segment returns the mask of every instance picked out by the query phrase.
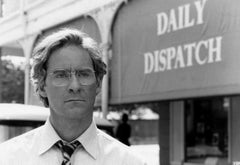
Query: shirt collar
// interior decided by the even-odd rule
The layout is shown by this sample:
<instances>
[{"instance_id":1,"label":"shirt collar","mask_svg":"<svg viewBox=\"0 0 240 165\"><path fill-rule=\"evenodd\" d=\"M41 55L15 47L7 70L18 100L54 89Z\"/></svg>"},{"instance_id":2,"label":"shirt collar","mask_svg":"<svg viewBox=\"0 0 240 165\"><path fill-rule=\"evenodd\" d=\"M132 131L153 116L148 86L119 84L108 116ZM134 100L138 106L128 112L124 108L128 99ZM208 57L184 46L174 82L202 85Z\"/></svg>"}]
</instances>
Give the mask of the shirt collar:
<instances>
[{"instance_id":1,"label":"shirt collar","mask_svg":"<svg viewBox=\"0 0 240 165\"><path fill-rule=\"evenodd\" d=\"M40 155L44 153L52 147L57 141L61 140L61 139L56 132L50 122L49 117L46 122L43 127L43 128L40 133L40 140L38 141L39 145L39 153Z\"/></svg>"},{"instance_id":2,"label":"shirt collar","mask_svg":"<svg viewBox=\"0 0 240 165\"><path fill-rule=\"evenodd\" d=\"M77 138L77 139L83 146L86 151L95 159L96 159L98 154L99 154L99 146L98 141L97 128L95 123L94 120L93 121L88 128L82 135Z\"/></svg>"},{"instance_id":3,"label":"shirt collar","mask_svg":"<svg viewBox=\"0 0 240 165\"><path fill-rule=\"evenodd\" d=\"M77 140L81 143L86 151L95 159L96 159L98 154L99 154L99 148L97 132L97 128L95 123L94 120L93 121L87 129L87 130L83 132L84 133L75 140ZM41 133L39 139L40 137L39 144L39 155L43 154L44 153L50 149L57 141L61 140L61 139L58 135L50 122L49 118L44 125Z\"/></svg>"}]
</instances>

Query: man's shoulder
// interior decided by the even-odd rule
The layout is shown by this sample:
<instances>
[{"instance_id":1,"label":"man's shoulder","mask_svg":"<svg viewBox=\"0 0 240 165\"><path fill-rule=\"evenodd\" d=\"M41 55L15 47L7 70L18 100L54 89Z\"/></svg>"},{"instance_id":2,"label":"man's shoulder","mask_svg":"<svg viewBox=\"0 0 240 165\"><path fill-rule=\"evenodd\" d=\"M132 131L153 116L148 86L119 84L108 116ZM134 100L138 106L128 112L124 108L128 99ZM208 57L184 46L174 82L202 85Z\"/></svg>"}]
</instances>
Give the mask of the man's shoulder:
<instances>
[{"instance_id":1,"label":"man's shoulder","mask_svg":"<svg viewBox=\"0 0 240 165\"><path fill-rule=\"evenodd\" d=\"M134 165L137 164L141 165L145 165L144 161L142 159L139 154L135 153L130 147L122 143L116 139L111 136L100 130L98 132L99 144L101 152L102 154L103 152L104 156L111 157L115 159L117 161L118 159L125 162L125 164L130 164Z\"/></svg>"},{"instance_id":2,"label":"man's shoulder","mask_svg":"<svg viewBox=\"0 0 240 165\"><path fill-rule=\"evenodd\" d=\"M23 134L12 138L0 144L0 155L4 154L14 154L16 152L21 152L21 151L26 149L30 147L34 141L34 137L38 136L36 135L39 131L40 128L36 128Z\"/></svg>"},{"instance_id":3,"label":"man's shoulder","mask_svg":"<svg viewBox=\"0 0 240 165\"><path fill-rule=\"evenodd\" d=\"M117 147L123 149L128 149L129 147L119 141L113 137L101 130L98 130L98 133L97 133L100 145L103 144L106 146L107 145L109 145Z\"/></svg>"}]
</instances>

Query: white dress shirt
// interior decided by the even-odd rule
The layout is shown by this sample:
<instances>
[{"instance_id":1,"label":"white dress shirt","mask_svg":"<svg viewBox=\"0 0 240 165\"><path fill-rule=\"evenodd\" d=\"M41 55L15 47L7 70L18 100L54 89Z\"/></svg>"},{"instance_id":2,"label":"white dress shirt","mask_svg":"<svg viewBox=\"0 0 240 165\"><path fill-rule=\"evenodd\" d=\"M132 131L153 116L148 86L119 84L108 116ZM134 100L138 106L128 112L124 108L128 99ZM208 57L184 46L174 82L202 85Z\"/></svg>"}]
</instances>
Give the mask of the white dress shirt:
<instances>
[{"instance_id":1,"label":"white dress shirt","mask_svg":"<svg viewBox=\"0 0 240 165\"><path fill-rule=\"evenodd\" d=\"M61 165L62 160L63 160L61 151L54 145L57 141L61 139L56 132L48 119L45 124L38 128L0 144L0 165ZM73 154L71 158L71 164L74 165L147 165L143 161L130 150L130 147L126 146L97 128L95 122L93 121L87 130L79 137L77 139L84 147L76 150Z\"/></svg>"}]
</instances>

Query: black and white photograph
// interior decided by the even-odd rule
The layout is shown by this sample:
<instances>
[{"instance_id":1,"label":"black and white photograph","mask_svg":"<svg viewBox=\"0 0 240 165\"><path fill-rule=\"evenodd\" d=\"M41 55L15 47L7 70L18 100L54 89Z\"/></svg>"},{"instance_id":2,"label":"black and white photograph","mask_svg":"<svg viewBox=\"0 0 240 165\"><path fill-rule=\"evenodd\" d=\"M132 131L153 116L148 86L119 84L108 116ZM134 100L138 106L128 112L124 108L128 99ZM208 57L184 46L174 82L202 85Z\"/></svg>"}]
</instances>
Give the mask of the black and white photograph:
<instances>
[{"instance_id":1,"label":"black and white photograph","mask_svg":"<svg viewBox=\"0 0 240 165\"><path fill-rule=\"evenodd\" d=\"M0 0L0 165L240 165L240 0L235 0Z\"/></svg>"}]
</instances>

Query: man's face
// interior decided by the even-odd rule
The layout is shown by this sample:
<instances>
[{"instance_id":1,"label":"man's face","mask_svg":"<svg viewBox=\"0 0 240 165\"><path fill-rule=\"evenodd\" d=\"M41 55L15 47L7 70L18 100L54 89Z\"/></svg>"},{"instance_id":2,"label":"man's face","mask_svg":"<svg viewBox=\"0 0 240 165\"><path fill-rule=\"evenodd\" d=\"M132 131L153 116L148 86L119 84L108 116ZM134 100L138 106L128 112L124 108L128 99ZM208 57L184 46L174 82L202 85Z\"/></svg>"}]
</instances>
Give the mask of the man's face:
<instances>
[{"instance_id":1,"label":"man's face","mask_svg":"<svg viewBox=\"0 0 240 165\"><path fill-rule=\"evenodd\" d=\"M95 74L94 75L92 81L89 85L82 85L79 81L77 76L78 74L72 73L68 81L65 81L65 83L60 85L56 83L56 79L59 80L59 78L64 77L61 75L55 75L55 72L59 71L80 71L88 69L94 71L92 62L88 52L83 49L73 45L69 45L57 50L52 53L48 62L46 82L43 93L49 100L49 106L51 110L51 117L61 118L76 119L83 118L91 120L93 111L93 107L95 99L95 97L100 89L96 79Z\"/></svg>"}]
</instances>

